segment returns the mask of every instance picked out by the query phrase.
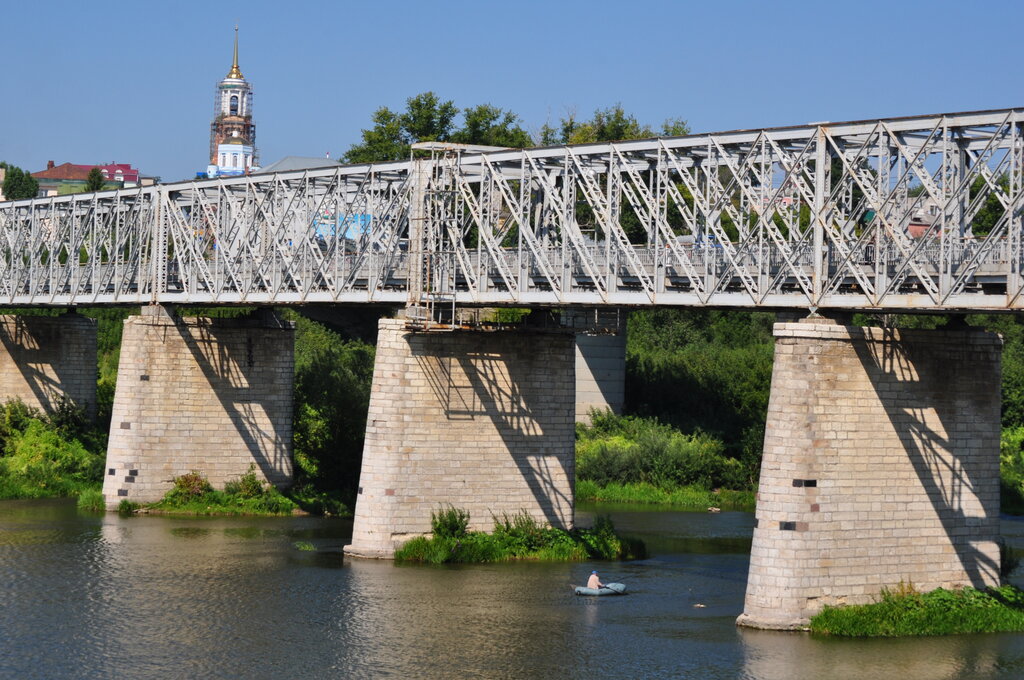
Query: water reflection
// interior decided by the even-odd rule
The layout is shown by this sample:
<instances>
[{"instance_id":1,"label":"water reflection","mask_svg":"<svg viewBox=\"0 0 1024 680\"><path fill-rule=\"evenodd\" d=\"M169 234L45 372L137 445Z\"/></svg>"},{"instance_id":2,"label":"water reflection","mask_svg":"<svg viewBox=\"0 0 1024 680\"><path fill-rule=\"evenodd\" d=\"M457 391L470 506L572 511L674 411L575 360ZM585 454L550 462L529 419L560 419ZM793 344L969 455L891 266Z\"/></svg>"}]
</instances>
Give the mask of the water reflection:
<instances>
[{"instance_id":1,"label":"water reflection","mask_svg":"<svg viewBox=\"0 0 1024 680\"><path fill-rule=\"evenodd\" d=\"M733 623L743 604L752 516L746 513L672 513L619 509L613 513L617 526L644 539L652 548L652 558L641 562L604 565L499 564L468 567L397 567L389 563L342 559L341 550L350 536L350 523L312 518L250 519L87 516L65 502L0 502L0 678L133 677L273 678L404 677L429 678L604 678L647 677L796 679L829 677L1020 678L1024 647L1018 635L890 641L819 640L805 635L737 630ZM605 579L628 583L630 595L612 598L585 598L572 595L571 585L581 583L596 565ZM310 542L317 551L298 551L296 541ZM589 521L591 509L581 508L580 521Z\"/></svg>"}]
</instances>

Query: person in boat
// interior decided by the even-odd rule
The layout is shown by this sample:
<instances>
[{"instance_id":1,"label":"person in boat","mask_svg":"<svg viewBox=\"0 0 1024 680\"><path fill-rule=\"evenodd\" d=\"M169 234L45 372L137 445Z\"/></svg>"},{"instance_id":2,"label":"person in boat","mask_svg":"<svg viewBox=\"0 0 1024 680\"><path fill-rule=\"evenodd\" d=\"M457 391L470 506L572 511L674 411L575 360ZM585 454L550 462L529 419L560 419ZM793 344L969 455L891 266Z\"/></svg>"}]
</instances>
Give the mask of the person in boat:
<instances>
[{"instance_id":1,"label":"person in boat","mask_svg":"<svg viewBox=\"0 0 1024 680\"><path fill-rule=\"evenodd\" d=\"M596 570L591 573L587 585L587 587L591 589L597 590L605 586L600 580Z\"/></svg>"}]
</instances>

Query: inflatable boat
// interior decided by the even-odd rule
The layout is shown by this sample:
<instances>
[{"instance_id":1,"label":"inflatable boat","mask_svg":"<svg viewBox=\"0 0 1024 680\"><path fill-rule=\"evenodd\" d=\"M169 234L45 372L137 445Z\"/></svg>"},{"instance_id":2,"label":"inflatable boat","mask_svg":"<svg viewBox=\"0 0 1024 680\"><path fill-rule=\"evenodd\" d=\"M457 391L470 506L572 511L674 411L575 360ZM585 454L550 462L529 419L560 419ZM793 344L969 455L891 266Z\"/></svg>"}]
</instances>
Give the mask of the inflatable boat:
<instances>
[{"instance_id":1,"label":"inflatable boat","mask_svg":"<svg viewBox=\"0 0 1024 680\"><path fill-rule=\"evenodd\" d=\"M580 586L575 587L575 595L581 595L593 596L616 595L624 594L626 590L626 585L619 583L606 583L603 587L596 589Z\"/></svg>"}]
</instances>

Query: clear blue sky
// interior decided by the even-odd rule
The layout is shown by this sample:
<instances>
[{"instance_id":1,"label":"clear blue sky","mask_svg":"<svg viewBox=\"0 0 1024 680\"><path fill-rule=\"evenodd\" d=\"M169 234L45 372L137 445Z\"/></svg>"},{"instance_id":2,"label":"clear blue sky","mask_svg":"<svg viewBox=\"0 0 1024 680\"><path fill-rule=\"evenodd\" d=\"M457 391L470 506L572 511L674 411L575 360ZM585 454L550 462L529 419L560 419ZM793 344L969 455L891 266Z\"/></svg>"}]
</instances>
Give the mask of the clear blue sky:
<instances>
[{"instance_id":1,"label":"clear blue sky","mask_svg":"<svg viewBox=\"0 0 1024 680\"><path fill-rule=\"evenodd\" d=\"M1021 42L1024 2L1009 0L980 3L933 1L777 2L563 1L288 2L143 2L119 5L60 0L39 5L12 1L2 10L4 65L0 88L0 158L35 172L49 160L78 163L125 162L172 182L205 168L215 85L229 70L234 23L240 24L240 68L254 87L258 147L264 165L287 155L336 157L357 140L377 107L403 108L406 98L429 89L463 107L486 103L516 112L531 133L573 110L583 116L616 103L654 127L670 117L683 117L696 132L1020 106L1024 106Z\"/></svg>"}]
</instances>

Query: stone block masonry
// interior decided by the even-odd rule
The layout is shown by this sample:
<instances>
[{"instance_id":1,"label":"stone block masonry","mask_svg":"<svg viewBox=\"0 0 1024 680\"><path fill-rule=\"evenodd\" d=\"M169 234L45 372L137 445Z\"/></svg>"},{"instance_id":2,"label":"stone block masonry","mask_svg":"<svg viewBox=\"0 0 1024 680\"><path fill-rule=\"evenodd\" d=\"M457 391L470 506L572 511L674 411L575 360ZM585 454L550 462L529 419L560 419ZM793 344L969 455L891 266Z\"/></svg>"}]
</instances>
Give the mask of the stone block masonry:
<instances>
[{"instance_id":1,"label":"stone block masonry","mask_svg":"<svg viewBox=\"0 0 1024 680\"><path fill-rule=\"evenodd\" d=\"M609 409L616 413L621 413L624 401L626 354L626 334L624 330L617 334L580 334L576 336L576 357L575 361L576 379L576 421L590 424L590 410L595 408L600 410Z\"/></svg>"},{"instance_id":2,"label":"stone block masonry","mask_svg":"<svg viewBox=\"0 0 1024 680\"><path fill-rule=\"evenodd\" d=\"M216 489L247 472L252 464L257 474L280 489L292 480L292 425L294 365L294 330L291 323L281 321L269 311L261 311L250 317L237 319L178 318L166 307L152 306L125 321L108 448L103 492L108 507L116 507L124 498L136 502L156 502L172 487L174 478L191 471L201 471Z\"/></svg>"},{"instance_id":3,"label":"stone block masonry","mask_svg":"<svg viewBox=\"0 0 1024 680\"><path fill-rule=\"evenodd\" d=\"M388 559L405 540L429 533L431 512L450 505L470 511L472 530L491 530L493 517L525 511L537 520L568 529L573 525L575 351L573 334L529 331L416 333L405 330L404 321L385 319L379 323L377 350L352 539L347 554Z\"/></svg>"},{"instance_id":4,"label":"stone block masonry","mask_svg":"<svg viewBox=\"0 0 1024 680\"><path fill-rule=\"evenodd\" d=\"M0 340L4 348L0 355L0 400L19 399L28 405L44 412L51 412L65 399L82 408L91 420L96 416L97 331L95 321L72 312L57 317L0 315Z\"/></svg>"},{"instance_id":5,"label":"stone block masonry","mask_svg":"<svg viewBox=\"0 0 1024 680\"><path fill-rule=\"evenodd\" d=\"M756 627L786 629L803 627L823 606L872 602L883 588L909 582L921 590L962 586L986 587L999 583L1000 561L998 546L1001 339L995 335L975 330L901 331L845 326L819 318L775 325L776 346L755 523L744 610L737 623Z\"/></svg>"}]
</instances>

